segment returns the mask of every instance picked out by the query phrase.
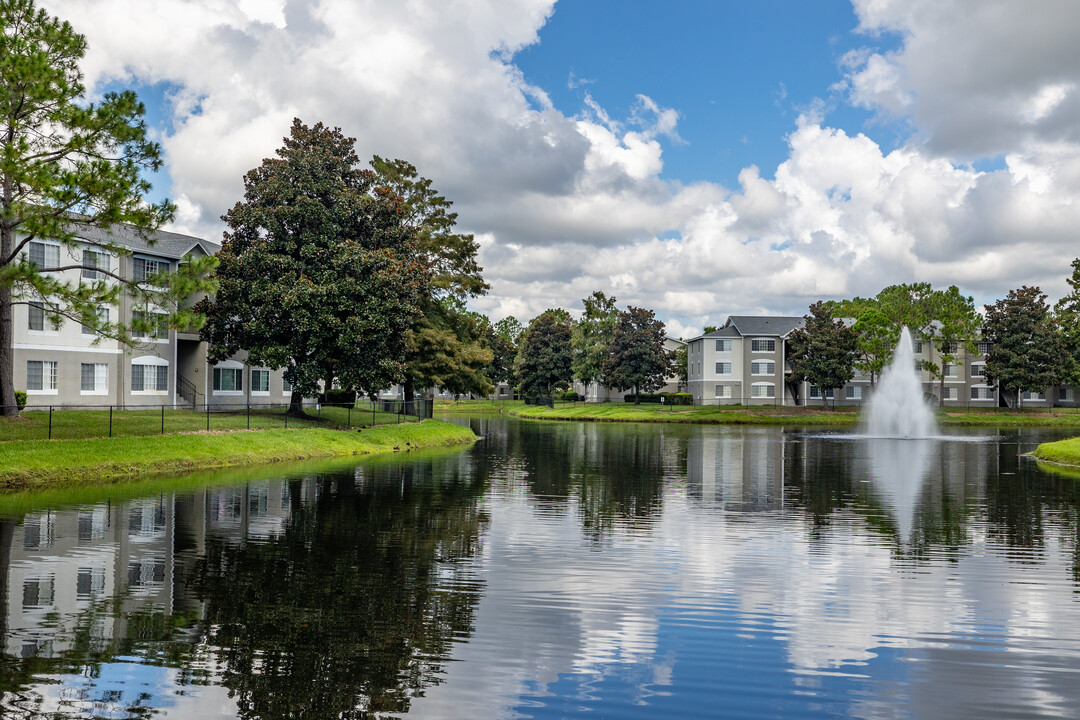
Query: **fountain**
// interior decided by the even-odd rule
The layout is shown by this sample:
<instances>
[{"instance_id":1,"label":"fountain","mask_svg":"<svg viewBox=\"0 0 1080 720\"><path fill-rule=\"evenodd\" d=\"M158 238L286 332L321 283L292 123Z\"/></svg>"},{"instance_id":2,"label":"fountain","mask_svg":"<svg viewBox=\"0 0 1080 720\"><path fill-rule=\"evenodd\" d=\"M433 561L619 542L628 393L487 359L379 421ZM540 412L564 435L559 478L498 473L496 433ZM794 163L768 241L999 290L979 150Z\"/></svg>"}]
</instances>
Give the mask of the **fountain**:
<instances>
[{"instance_id":1,"label":"fountain","mask_svg":"<svg viewBox=\"0 0 1080 720\"><path fill-rule=\"evenodd\" d=\"M925 402L922 384L914 366L914 354L912 338L908 329L904 327L891 364L885 369L864 413L864 432L867 436L883 438L930 438L937 436L937 427L932 411Z\"/></svg>"}]
</instances>

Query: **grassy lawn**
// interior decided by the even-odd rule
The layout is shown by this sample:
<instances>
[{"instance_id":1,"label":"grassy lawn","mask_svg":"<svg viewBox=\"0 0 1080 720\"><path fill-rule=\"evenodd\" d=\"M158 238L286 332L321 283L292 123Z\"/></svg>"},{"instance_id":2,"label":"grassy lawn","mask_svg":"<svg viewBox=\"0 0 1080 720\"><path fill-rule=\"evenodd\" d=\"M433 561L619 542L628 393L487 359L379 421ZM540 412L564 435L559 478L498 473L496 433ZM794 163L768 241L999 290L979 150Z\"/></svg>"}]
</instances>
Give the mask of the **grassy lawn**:
<instances>
[{"instance_id":1,"label":"grassy lawn","mask_svg":"<svg viewBox=\"0 0 1080 720\"><path fill-rule=\"evenodd\" d=\"M1041 468L1080 479L1080 437L1040 444L1032 454L1037 459Z\"/></svg>"},{"instance_id":2,"label":"grassy lawn","mask_svg":"<svg viewBox=\"0 0 1080 720\"><path fill-rule=\"evenodd\" d=\"M211 430L269 429L331 427L355 428L416 422L416 417L382 412L361 406L353 409L337 407L307 408L310 419L285 418L285 407L240 409L205 412L180 409L124 410L106 410L53 410L51 420L51 439L76 439L114 437L139 437ZM0 441L46 439L50 437L49 411L27 410L18 418L0 418Z\"/></svg>"},{"instance_id":3,"label":"grassy lawn","mask_svg":"<svg viewBox=\"0 0 1080 720\"><path fill-rule=\"evenodd\" d=\"M216 469L315 458L330 458L466 444L476 438L470 429L430 419L421 423L412 423L349 431L323 428L238 431L219 431L150 436L134 436L73 440L36 440L0 443L0 486L11 488L44 487L70 487L158 475L173 475L193 470Z\"/></svg>"},{"instance_id":4,"label":"grassy lawn","mask_svg":"<svg viewBox=\"0 0 1080 720\"><path fill-rule=\"evenodd\" d=\"M477 413L505 413L528 419L616 422L637 422L770 425L789 424L856 426L859 419L859 407L841 407L825 410L820 407L670 406L644 403L638 406L627 403L556 403L554 409L541 406L528 406L519 401L436 401L435 412L450 414ZM937 421L944 426L983 426L987 427L1024 426L1080 427L1080 412L1071 408L1031 409L1020 411L992 408L956 408L937 411Z\"/></svg>"}]
</instances>

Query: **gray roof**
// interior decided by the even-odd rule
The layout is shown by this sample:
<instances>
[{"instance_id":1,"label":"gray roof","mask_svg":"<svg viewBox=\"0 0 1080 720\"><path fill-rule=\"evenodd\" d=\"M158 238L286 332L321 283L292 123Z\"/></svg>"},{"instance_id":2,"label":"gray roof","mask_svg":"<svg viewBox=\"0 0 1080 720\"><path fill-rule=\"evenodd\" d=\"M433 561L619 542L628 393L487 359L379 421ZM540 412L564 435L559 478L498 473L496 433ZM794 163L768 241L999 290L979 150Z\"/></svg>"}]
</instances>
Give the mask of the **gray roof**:
<instances>
[{"instance_id":1,"label":"gray roof","mask_svg":"<svg viewBox=\"0 0 1080 720\"><path fill-rule=\"evenodd\" d=\"M804 317L764 316L730 316L727 325L733 327L743 336L771 336L784 337L794 330L804 327Z\"/></svg>"},{"instance_id":2,"label":"gray roof","mask_svg":"<svg viewBox=\"0 0 1080 720\"><path fill-rule=\"evenodd\" d=\"M209 256L217 253L220 248L219 244L197 237L161 230L148 233L144 236L130 225L116 225L106 230L96 227L87 226L79 227L75 233L78 238L94 243L113 243L129 248L134 251L179 260L198 247Z\"/></svg>"},{"instance_id":3,"label":"gray roof","mask_svg":"<svg viewBox=\"0 0 1080 720\"><path fill-rule=\"evenodd\" d=\"M702 337L713 338L736 338L740 336L737 330L732 327L726 326L700 336Z\"/></svg>"}]
</instances>

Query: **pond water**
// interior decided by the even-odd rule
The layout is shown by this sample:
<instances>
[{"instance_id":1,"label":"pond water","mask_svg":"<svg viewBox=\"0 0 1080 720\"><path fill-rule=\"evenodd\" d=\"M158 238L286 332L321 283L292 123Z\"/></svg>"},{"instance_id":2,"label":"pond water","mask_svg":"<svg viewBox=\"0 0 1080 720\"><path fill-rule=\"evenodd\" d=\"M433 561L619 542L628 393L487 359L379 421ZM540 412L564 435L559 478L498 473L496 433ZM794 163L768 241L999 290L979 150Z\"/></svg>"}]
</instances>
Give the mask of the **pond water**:
<instances>
[{"instance_id":1,"label":"pond water","mask_svg":"<svg viewBox=\"0 0 1080 720\"><path fill-rule=\"evenodd\" d=\"M0 663L2 717L328 718L333 717L486 718L764 718L1052 718L1080 716L1080 481L1043 473L1021 454L1062 432L1011 430L961 441L866 441L788 429L513 422L500 419L467 419L484 439L468 450L386 458L303 470L266 471L242 483L228 473L187 489L138 498L104 492L65 506L30 497L0 507L0 615L5 642Z\"/></svg>"}]
</instances>

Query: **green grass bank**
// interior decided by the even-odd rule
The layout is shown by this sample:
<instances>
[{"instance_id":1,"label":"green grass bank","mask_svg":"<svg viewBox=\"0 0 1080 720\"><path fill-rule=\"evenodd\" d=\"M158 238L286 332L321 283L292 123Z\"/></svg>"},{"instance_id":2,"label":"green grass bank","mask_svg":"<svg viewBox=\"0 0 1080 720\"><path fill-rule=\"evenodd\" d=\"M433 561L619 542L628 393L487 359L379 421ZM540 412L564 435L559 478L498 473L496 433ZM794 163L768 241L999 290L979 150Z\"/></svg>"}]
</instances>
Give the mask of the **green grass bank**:
<instances>
[{"instance_id":1,"label":"green grass bank","mask_svg":"<svg viewBox=\"0 0 1080 720\"><path fill-rule=\"evenodd\" d=\"M469 429L438 420L348 431L318 428L285 430L281 429L180 434L157 436L40 441L34 440L0 443L0 489L42 489L50 487L70 487L133 480L149 477L289 461L332 458L462 445L474 442L477 436Z\"/></svg>"},{"instance_id":2,"label":"green grass bank","mask_svg":"<svg viewBox=\"0 0 1080 720\"><path fill-rule=\"evenodd\" d=\"M843 407L827 410L817 407L673 406L646 404L637 406L627 403L558 403L554 409L541 406L529 406L517 401L479 401L437 401L435 411L442 414L484 414L501 413L529 419L544 420L611 422L684 423L739 425L813 425L843 427L855 427L859 420L859 408ZM958 408L937 411L937 421L944 426L977 427L1006 427L1029 426L1080 428L1080 411L1065 408L1015 411L1005 409L979 409Z\"/></svg>"},{"instance_id":3,"label":"green grass bank","mask_svg":"<svg viewBox=\"0 0 1080 720\"><path fill-rule=\"evenodd\" d=\"M1080 436L1059 441L1040 444L1032 454L1041 465L1046 465L1048 469L1067 474L1071 476L1080 478Z\"/></svg>"}]
</instances>

